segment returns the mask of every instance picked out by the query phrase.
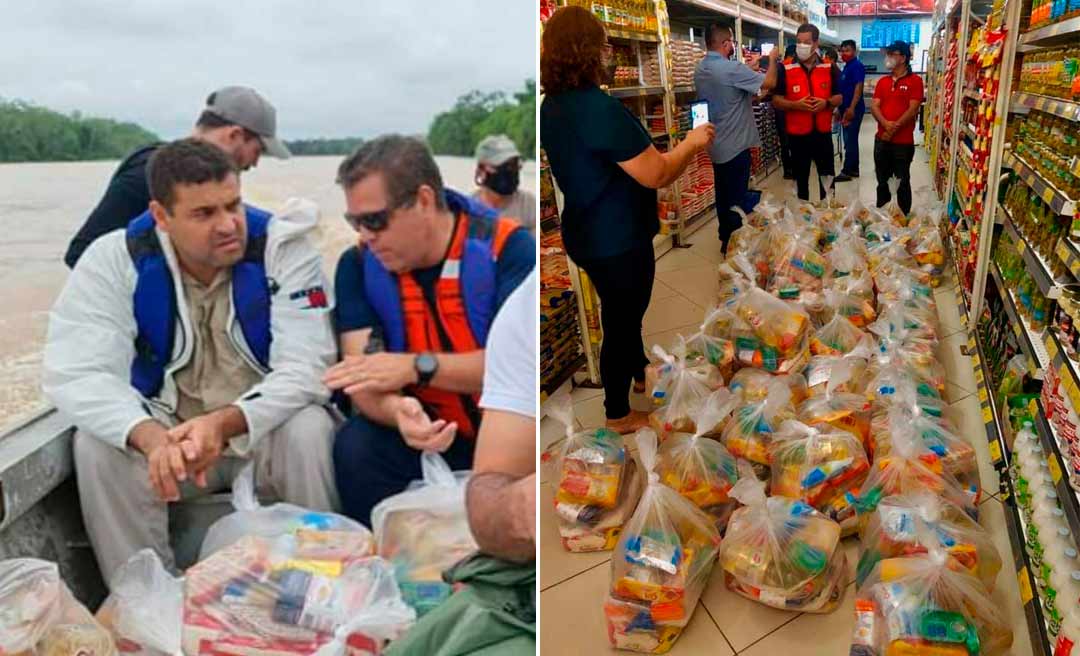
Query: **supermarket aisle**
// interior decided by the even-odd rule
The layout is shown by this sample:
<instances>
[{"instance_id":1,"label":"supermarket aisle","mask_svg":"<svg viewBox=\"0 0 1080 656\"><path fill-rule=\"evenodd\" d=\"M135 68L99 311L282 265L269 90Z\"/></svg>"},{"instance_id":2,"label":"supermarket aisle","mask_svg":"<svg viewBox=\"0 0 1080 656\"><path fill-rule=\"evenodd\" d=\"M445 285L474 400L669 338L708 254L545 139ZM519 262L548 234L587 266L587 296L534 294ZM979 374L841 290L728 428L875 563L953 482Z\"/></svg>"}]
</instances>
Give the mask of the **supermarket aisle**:
<instances>
[{"instance_id":1,"label":"supermarket aisle","mask_svg":"<svg viewBox=\"0 0 1080 656\"><path fill-rule=\"evenodd\" d=\"M670 653L678 655L704 654L762 656L782 653L786 656L836 656L847 653L853 624L854 584L850 582L841 607L829 615L812 615L769 609L726 590L721 570L717 567L691 622ZM553 492L543 473L541 479L541 530L540 569L542 653L564 655L614 653L608 645L602 607L610 575L610 553L576 554L566 553L560 544L552 508ZM1005 564L1012 560L1002 503L997 499L998 479L987 452L971 361L959 351L967 340L957 311L955 281L950 274L936 292L943 335L938 357L948 372L947 394L950 416L962 433L970 438L978 453L984 497L980 507L980 522L991 532ZM657 277L651 306L644 322L647 349L656 344L668 347L677 334L690 334L717 293L715 266L721 260L712 222L691 236L692 248L670 252L657 261ZM1014 634L1013 656L1027 656L1032 653L1020 604L1016 574L1007 563L999 575L994 598L1010 620ZM838 196L846 203L858 193L865 203L873 200L874 186L872 154L874 121L868 117L861 132L864 177L838 186ZM582 427L601 425L604 419L602 390L576 389L573 394L577 419ZM927 195L917 190L930 184L926 153L919 148L912 169L916 205ZM760 187L779 195L794 195L793 184L776 173ZM562 428L548 417L540 424L544 449L561 439ZM856 537L844 540L850 573L854 573L858 543ZM649 409L648 398L635 396L634 407Z\"/></svg>"}]
</instances>

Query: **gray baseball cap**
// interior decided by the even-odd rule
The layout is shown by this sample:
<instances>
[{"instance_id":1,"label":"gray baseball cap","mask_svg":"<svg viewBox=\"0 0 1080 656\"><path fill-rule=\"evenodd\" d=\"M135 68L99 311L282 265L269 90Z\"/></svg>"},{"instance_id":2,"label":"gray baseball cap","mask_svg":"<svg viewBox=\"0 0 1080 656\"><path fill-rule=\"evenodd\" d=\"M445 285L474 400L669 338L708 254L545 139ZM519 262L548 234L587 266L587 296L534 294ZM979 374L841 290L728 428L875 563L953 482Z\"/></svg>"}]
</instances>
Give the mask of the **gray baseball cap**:
<instances>
[{"instance_id":1,"label":"gray baseball cap","mask_svg":"<svg viewBox=\"0 0 1080 656\"><path fill-rule=\"evenodd\" d=\"M512 140L504 134L489 135L478 143L476 150L476 159L480 163L498 167L511 159L521 157L520 153Z\"/></svg>"},{"instance_id":2,"label":"gray baseball cap","mask_svg":"<svg viewBox=\"0 0 1080 656\"><path fill-rule=\"evenodd\" d=\"M213 92L207 99L205 110L225 120L245 128L259 136L266 154L275 158L287 159L292 155L283 142L276 137L276 110L265 98L252 88L239 86L227 86Z\"/></svg>"}]
</instances>

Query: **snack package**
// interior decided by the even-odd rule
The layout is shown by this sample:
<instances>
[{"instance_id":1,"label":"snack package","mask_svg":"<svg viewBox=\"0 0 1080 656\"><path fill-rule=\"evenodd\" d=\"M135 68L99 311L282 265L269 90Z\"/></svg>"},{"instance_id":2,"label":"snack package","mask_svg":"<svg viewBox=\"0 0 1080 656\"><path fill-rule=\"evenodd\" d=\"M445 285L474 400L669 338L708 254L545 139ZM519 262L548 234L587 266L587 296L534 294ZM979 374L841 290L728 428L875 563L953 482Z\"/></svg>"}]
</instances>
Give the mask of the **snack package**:
<instances>
[{"instance_id":1,"label":"snack package","mask_svg":"<svg viewBox=\"0 0 1080 656\"><path fill-rule=\"evenodd\" d=\"M178 656L181 652L184 599L184 579L171 576L165 569L156 553L150 549L143 549L120 568L112 578L110 595L97 614L97 619L112 635L120 652L126 655L147 656Z\"/></svg>"},{"instance_id":2,"label":"snack package","mask_svg":"<svg viewBox=\"0 0 1080 656\"><path fill-rule=\"evenodd\" d=\"M811 426L823 428L827 426L847 432L856 438L865 449L870 442L871 426L871 406L865 395L839 391L837 390L853 380L857 363L862 362L861 358L841 358L828 370L830 375L826 383L825 393L808 398L798 408L799 420Z\"/></svg>"},{"instance_id":3,"label":"snack package","mask_svg":"<svg viewBox=\"0 0 1080 656\"><path fill-rule=\"evenodd\" d=\"M767 498L763 483L752 478L740 478L731 495L744 505L733 514L719 555L727 586L738 594L768 606L785 610L820 613L830 612L838 606L846 583L846 563L843 551L839 550L840 526L802 501L778 496Z\"/></svg>"},{"instance_id":4,"label":"snack package","mask_svg":"<svg viewBox=\"0 0 1080 656\"><path fill-rule=\"evenodd\" d=\"M782 496L803 501L840 525L843 535L853 533L857 527L855 512L847 497L847 493L858 489L867 476L870 467L864 448L858 439L849 433L826 427L819 429L797 421L785 421L775 434L770 449L770 465L772 476L770 492L773 496Z\"/></svg>"},{"instance_id":5,"label":"snack package","mask_svg":"<svg viewBox=\"0 0 1080 656\"><path fill-rule=\"evenodd\" d=\"M741 365L764 369L772 373L787 373L801 371L809 359L809 344L810 320L806 312L773 296L764 290L753 288L735 301L735 313L749 329L735 332L736 356Z\"/></svg>"},{"instance_id":6,"label":"snack package","mask_svg":"<svg viewBox=\"0 0 1080 656\"><path fill-rule=\"evenodd\" d=\"M278 503L267 506L260 506L255 492L254 463L248 463L233 482L232 503L236 511L220 519L211 525L201 547L199 560L203 560L214 553L247 536L273 537L300 532L332 532L336 534L348 534L349 548L361 555L371 555L374 551L374 542L371 532L364 526L346 517L332 513L311 511L288 503Z\"/></svg>"},{"instance_id":7,"label":"snack package","mask_svg":"<svg viewBox=\"0 0 1080 656\"><path fill-rule=\"evenodd\" d=\"M650 414L650 423L663 441L674 432L694 432L691 416L692 409L705 397L723 385L723 380L717 368L701 358L694 360L687 359L687 349L684 339L680 336L672 353L668 354L658 345L654 345L654 353L666 364L653 391L653 401L664 404Z\"/></svg>"},{"instance_id":8,"label":"snack package","mask_svg":"<svg viewBox=\"0 0 1080 656\"><path fill-rule=\"evenodd\" d=\"M689 621L710 575L720 544L720 536L711 518L687 499L661 482L657 471L657 439L654 431L643 429L636 434L641 465L648 474L648 483L637 509L625 527L611 562L611 587L604 606L609 642L617 648L650 653L665 653L670 649Z\"/></svg>"},{"instance_id":9,"label":"snack package","mask_svg":"<svg viewBox=\"0 0 1080 656\"><path fill-rule=\"evenodd\" d=\"M927 553L880 560L859 589L855 603L855 626L849 655L854 656L883 656L905 654L935 654L945 656L1002 656L1011 652L1012 634L1007 621L978 579L966 572L940 548L934 547Z\"/></svg>"},{"instance_id":10,"label":"snack package","mask_svg":"<svg viewBox=\"0 0 1080 656\"><path fill-rule=\"evenodd\" d=\"M722 306L710 308L706 313L702 324L698 331L686 339L686 346L689 358L702 357L710 364L716 367L722 379L727 380L733 375L735 362L735 348L733 340L722 337L723 334L730 334L729 326L734 317L730 309Z\"/></svg>"},{"instance_id":11,"label":"snack package","mask_svg":"<svg viewBox=\"0 0 1080 656\"><path fill-rule=\"evenodd\" d=\"M760 401L745 402L736 409L734 415L722 432L721 439L730 454L736 457L765 466L769 465L769 446L773 432L786 420L795 418L794 408L791 402L791 389L783 380L775 380L770 384L767 396Z\"/></svg>"},{"instance_id":12,"label":"snack package","mask_svg":"<svg viewBox=\"0 0 1080 656\"><path fill-rule=\"evenodd\" d=\"M57 564L36 559L18 558L0 562L0 656L116 656L116 647L111 636L73 596L61 578Z\"/></svg>"},{"instance_id":13,"label":"snack package","mask_svg":"<svg viewBox=\"0 0 1080 656\"><path fill-rule=\"evenodd\" d=\"M920 541L921 537L933 536L933 546L942 549L966 571L980 580L986 591L992 592L1002 561L989 533L965 513L963 509L927 491L917 490L904 494L885 497L870 516L861 541L860 558L856 571L856 583L861 586L881 559L927 553L927 546Z\"/></svg>"},{"instance_id":14,"label":"snack package","mask_svg":"<svg viewBox=\"0 0 1080 656\"><path fill-rule=\"evenodd\" d=\"M598 512L614 508L617 504L627 458L623 438L620 434L603 427L576 431L571 396L564 392L551 398L548 405L548 413L565 426L566 437L561 446L556 461L555 477L558 482L555 498L558 515L577 514L577 510L559 511L559 505L594 509Z\"/></svg>"},{"instance_id":15,"label":"snack package","mask_svg":"<svg viewBox=\"0 0 1080 656\"><path fill-rule=\"evenodd\" d=\"M396 585L391 564L379 557L310 558L302 535L282 535L275 539L248 536L220 550L186 571L182 649L185 654L289 655L346 656L371 656L381 653L388 640L395 639L415 621L415 611L405 604Z\"/></svg>"},{"instance_id":16,"label":"snack package","mask_svg":"<svg viewBox=\"0 0 1080 656\"><path fill-rule=\"evenodd\" d=\"M632 457L627 459L617 504L613 509L601 510L594 506L555 503L559 519L558 526L562 544L568 552L585 552L608 551L614 549L625 523L636 508L644 486L644 477L641 470Z\"/></svg>"},{"instance_id":17,"label":"snack package","mask_svg":"<svg viewBox=\"0 0 1080 656\"><path fill-rule=\"evenodd\" d=\"M703 437L705 433L713 431L724 422L739 400L727 390L721 389L706 398L695 413L695 434L676 433L661 445L658 455L657 472L662 482L676 491L714 519L718 531L723 534L735 503L727 495L738 478L736 459L717 441Z\"/></svg>"},{"instance_id":18,"label":"snack package","mask_svg":"<svg viewBox=\"0 0 1080 656\"><path fill-rule=\"evenodd\" d=\"M423 480L412 482L407 490L385 499L375 506L371 514L378 554L392 563L397 584L405 601L422 615L435 607L451 594L452 590L441 578L444 571L478 549L469 526L465 505L465 489L470 472L453 472L441 456L433 452L424 452L421 458Z\"/></svg>"}]
</instances>

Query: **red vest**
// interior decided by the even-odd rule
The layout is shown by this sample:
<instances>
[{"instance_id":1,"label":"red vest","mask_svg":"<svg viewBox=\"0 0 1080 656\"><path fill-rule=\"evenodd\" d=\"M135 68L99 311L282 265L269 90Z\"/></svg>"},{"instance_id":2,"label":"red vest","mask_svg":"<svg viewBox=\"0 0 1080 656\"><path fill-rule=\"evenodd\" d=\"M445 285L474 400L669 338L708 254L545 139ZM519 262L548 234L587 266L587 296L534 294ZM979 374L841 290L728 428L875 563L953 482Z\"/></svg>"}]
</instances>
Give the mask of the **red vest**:
<instances>
[{"instance_id":1,"label":"red vest","mask_svg":"<svg viewBox=\"0 0 1080 656\"><path fill-rule=\"evenodd\" d=\"M806 71L800 63L785 65L785 98L790 101L798 101L811 96L827 101L832 95L832 65L828 63L821 63L814 66L808 81ZM786 131L792 135L806 135L816 128L816 132L831 133L833 106L827 104L824 110L814 113L796 110L785 111Z\"/></svg>"}]
</instances>

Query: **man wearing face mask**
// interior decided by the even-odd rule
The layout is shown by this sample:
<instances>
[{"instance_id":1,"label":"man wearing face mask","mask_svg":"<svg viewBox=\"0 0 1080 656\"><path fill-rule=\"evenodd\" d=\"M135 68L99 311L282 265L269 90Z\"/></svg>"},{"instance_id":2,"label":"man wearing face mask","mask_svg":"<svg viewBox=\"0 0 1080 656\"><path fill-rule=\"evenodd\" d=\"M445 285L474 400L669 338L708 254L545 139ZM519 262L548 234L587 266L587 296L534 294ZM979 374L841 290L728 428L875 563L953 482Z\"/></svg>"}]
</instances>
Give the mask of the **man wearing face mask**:
<instances>
[{"instance_id":1,"label":"man wearing face mask","mask_svg":"<svg viewBox=\"0 0 1080 656\"><path fill-rule=\"evenodd\" d=\"M906 214L911 210L912 194L910 182L910 167L914 154L914 123L923 99L924 86L921 78L910 70L911 51L908 42L897 41L887 47L885 65L891 76L880 80L875 87L871 111L878 124L875 141L874 156L877 185L877 207L883 207L892 199L887 180L894 176L900 180L896 198L900 209Z\"/></svg>"},{"instance_id":2,"label":"man wearing face mask","mask_svg":"<svg viewBox=\"0 0 1080 656\"><path fill-rule=\"evenodd\" d=\"M506 135L499 134L486 137L476 147L477 165L475 179L478 189L473 193L473 198L496 210L499 214L516 219L521 225L535 235L536 197L531 193L519 188L522 158L514 142Z\"/></svg>"},{"instance_id":3,"label":"man wearing face mask","mask_svg":"<svg viewBox=\"0 0 1080 656\"><path fill-rule=\"evenodd\" d=\"M842 96L842 103L840 107L844 150L844 162L840 175L835 178L835 182L843 182L859 177L859 134L865 110L863 95L865 76L865 67L857 57L857 49L855 40L842 41L839 52L842 63L840 88Z\"/></svg>"},{"instance_id":4,"label":"man wearing face mask","mask_svg":"<svg viewBox=\"0 0 1080 656\"><path fill-rule=\"evenodd\" d=\"M818 177L834 175L833 150L831 137L833 109L841 104L840 73L835 64L824 62L819 55L819 28L807 23L798 28L796 36L796 63L789 64L778 70L777 87L784 93L773 97L773 106L785 112L785 124L791 149L798 198L809 201L809 182L811 161L817 166ZM819 181L821 197L825 196L825 188Z\"/></svg>"},{"instance_id":5,"label":"man wearing face mask","mask_svg":"<svg viewBox=\"0 0 1080 656\"><path fill-rule=\"evenodd\" d=\"M719 238L725 253L731 233L741 225L741 219L729 208L741 205L747 192L751 168L750 148L761 144L751 104L752 97L772 89L776 81L776 49L769 54L766 72L761 72L760 55L751 55L744 64L736 60L737 47L730 27L713 23L707 27L705 37L709 51L696 67L694 79L698 96L708 102L709 116L716 129L716 134L710 147L710 156L713 163Z\"/></svg>"}]
</instances>

